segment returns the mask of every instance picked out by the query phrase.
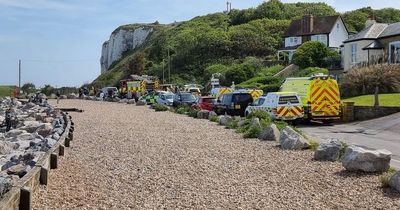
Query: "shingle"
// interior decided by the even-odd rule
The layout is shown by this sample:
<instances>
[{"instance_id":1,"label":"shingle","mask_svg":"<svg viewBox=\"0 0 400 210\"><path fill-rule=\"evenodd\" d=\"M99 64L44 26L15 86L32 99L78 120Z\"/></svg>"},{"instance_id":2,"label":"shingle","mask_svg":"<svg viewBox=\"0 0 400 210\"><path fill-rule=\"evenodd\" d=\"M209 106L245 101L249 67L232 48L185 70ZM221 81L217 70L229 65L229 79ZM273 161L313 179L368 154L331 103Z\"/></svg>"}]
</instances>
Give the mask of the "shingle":
<instances>
[{"instance_id":1,"label":"shingle","mask_svg":"<svg viewBox=\"0 0 400 210\"><path fill-rule=\"evenodd\" d=\"M364 29L358 33L352 36L344 42L349 42L364 39L376 39L385 29L388 25L386 24L379 23L375 23L370 26Z\"/></svg>"},{"instance_id":2,"label":"shingle","mask_svg":"<svg viewBox=\"0 0 400 210\"><path fill-rule=\"evenodd\" d=\"M394 23L387 26L385 30L379 35L379 38L390 36L396 35L400 35L400 22L396 23Z\"/></svg>"}]
</instances>

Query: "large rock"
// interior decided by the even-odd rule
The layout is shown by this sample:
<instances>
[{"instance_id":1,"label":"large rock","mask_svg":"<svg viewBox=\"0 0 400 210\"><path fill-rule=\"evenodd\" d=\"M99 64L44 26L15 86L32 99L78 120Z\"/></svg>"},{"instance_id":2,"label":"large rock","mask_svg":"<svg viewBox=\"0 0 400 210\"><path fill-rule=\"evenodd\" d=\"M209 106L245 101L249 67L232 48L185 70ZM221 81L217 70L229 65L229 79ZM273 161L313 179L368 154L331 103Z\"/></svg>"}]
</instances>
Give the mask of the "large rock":
<instances>
[{"instance_id":1,"label":"large rock","mask_svg":"<svg viewBox=\"0 0 400 210\"><path fill-rule=\"evenodd\" d=\"M70 93L72 94L68 94L67 97L69 99L76 99L79 97L74 93Z\"/></svg>"},{"instance_id":2,"label":"large rock","mask_svg":"<svg viewBox=\"0 0 400 210\"><path fill-rule=\"evenodd\" d=\"M46 123L44 127L39 129L39 130L36 132L40 135L44 137L48 137L47 136L51 135L53 127L52 127L50 123Z\"/></svg>"},{"instance_id":3,"label":"large rock","mask_svg":"<svg viewBox=\"0 0 400 210\"><path fill-rule=\"evenodd\" d=\"M67 99L69 97L66 95L62 95L61 94L60 99Z\"/></svg>"},{"instance_id":4,"label":"large rock","mask_svg":"<svg viewBox=\"0 0 400 210\"><path fill-rule=\"evenodd\" d=\"M11 142L4 141L0 141L0 155L3 155L11 153L13 150L18 149L19 145L15 143Z\"/></svg>"},{"instance_id":5,"label":"large rock","mask_svg":"<svg viewBox=\"0 0 400 210\"><path fill-rule=\"evenodd\" d=\"M383 172L388 170L390 166L391 155L390 151L384 149L380 150L370 150L355 146L349 146L346 150L344 155L342 159L342 164L345 169L349 171L353 171L376 172Z\"/></svg>"},{"instance_id":6,"label":"large rock","mask_svg":"<svg viewBox=\"0 0 400 210\"><path fill-rule=\"evenodd\" d=\"M321 143L316 150L314 154L314 160L327 161L334 161L338 160L341 148L342 148L342 145L340 141L336 139L332 139L325 143Z\"/></svg>"},{"instance_id":7,"label":"large rock","mask_svg":"<svg viewBox=\"0 0 400 210\"><path fill-rule=\"evenodd\" d=\"M11 179L1 176L0 179L0 197L1 197L5 194L12 188L13 184Z\"/></svg>"},{"instance_id":8,"label":"large rock","mask_svg":"<svg viewBox=\"0 0 400 210\"><path fill-rule=\"evenodd\" d=\"M197 118L202 119L208 119L210 111L206 110L200 110L197 114Z\"/></svg>"},{"instance_id":9,"label":"large rock","mask_svg":"<svg viewBox=\"0 0 400 210\"><path fill-rule=\"evenodd\" d=\"M135 99L129 99L127 102L127 104L135 104L136 103Z\"/></svg>"},{"instance_id":10,"label":"large rock","mask_svg":"<svg viewBox=\"0 0 400 210\"><path fill-rule=\"evenodd\" d=\"M276 125L275 124L271 124L263 129L260 134L259 139L263 140L272 141L278 141L280 137L280 132Z\"/></svg>"},{"instance_id":11,"label":"large rock","mask_svg":"<svg viewBox=\"0 0 400 210\"><path fill-rule=\"evenodd\" d=\"M140 100L136 102L136 106L143 106L147 104L143 101Z\"/></svg>"},{"instance_id":12,"label":"large rock","mask_svg":"<svg viewBox=\"0 0 400 210\"><path fill-rule=\"evenodd\" d=\"M7 174L10 175L16 175L20 177L23 177L27 172L30 168L29 166L21 164L19 164L17 165L11 166L11 167L7 169Z\"/></svg>"},{"instance_id":13,"label":"large rock","mask_svg":"<svg viewBox=\"0 0 400 210\"><path fill-rule=\"evenodd\" d=\"M119 103L127 103L128 101L128 99L124 98L125 99L121 99L120 98Z\"/></svg>"},{"instance_id":14,"label":"large rock","mask_svg":"<svg viewBox=\"0 0 400 210\"><path fill-rule=\"evenodd\" d=\"M394 189L398 191L399 193L400 191L400 171L397 171L389 180L389 186Z\"/></svg>"},{"instance_id":15,"label":"large rock","mask_svg":"<svg viewBox=\"0 0 400 210\"><path fill-rule=\"evenodd\" d=\"M21 130L24 130L30 133L33 133L40 129L45 127L45 124L43 123L41 123L37 121L25 121L23 127L20 127Z\"/></svg>"},{"instance_id":16,"label":"large rock","mask_svg":"<svg viewBox=\"0 0 400 210\"><path fill-rule=\"evenodd\" d=\"M218 116L214 111L210 111L212 112L209 112L208 118L209 118L210 121L214 116Z\"/></svg>"},{"instance_id":17,"label":"large rock","mask_svg":"<svg viewBox=\"0 0 400 210\"><path fill-rule=\"evenodd\" d=\"M24 110L30 109L36 106L37 105L31 102L30 102L26 104L21 108Z\"/></svg>"},{"instance_id":18,"label":"large rock","mask_svg":"<svg viewBox=\"0 0 400 210\"><path fill-rule=\"evenodd\" d=\"M234 119L230 116L224 115L220 115L222 116L219 116L219 124L223 126L229 125L227 124L229 123Z\"/></svg>"},{"instance_id":19,"label":"large rock","mask_svg":"<svg viewBox=\"0 0 400 210\"><path fill-rule=\"evenodd\" d=\"M293 150L300 150L309 148L310 145L309 144L305 138L300 134L291 128L292 127L287 126L282 130L279 140L280 138L280 144L282 149Z\"/></svg>"},{"instance_id":20,"label":"large rock","mask_svg":"<svg viewBox=\"0 0 400 210\"><path fill-rule=\"evenodd\" d=\"M28 133L24 130L15 129L11 130L5 134L5 137L9 138L7 137L15 138L20 135L26 133Z\"/></svg>"}]
</instances>

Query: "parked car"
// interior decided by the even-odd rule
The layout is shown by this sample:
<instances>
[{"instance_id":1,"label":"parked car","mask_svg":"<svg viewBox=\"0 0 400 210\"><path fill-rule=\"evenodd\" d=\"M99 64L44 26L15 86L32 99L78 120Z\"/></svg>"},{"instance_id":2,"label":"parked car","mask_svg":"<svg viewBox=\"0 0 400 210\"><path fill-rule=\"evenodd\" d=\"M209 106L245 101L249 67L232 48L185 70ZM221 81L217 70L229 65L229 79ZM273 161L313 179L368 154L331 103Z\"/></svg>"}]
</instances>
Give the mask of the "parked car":
<instances>
[{"instance_id":1,"label":"parked car","mask_svg":"<svg viewBox=\"0 0 400 210\"><path fill-rule=\"evenodd\" d=\"M196 97L192 94L188 92L179 92L175 94L173 100L173 105L174 107L178 107L178 106L186 104L190 106L196 102Z\"/></svg>"},{"instance_id":2,"label":"parked car","mask_svg":"<svg viewBox=\"0 0 400 210\"><path fill-rule=\"evenodd\" d=\"M156 99L156 103L159 104L161 104L171 106L173 105L173 102L174 94L170 92L164 92L164 91L159 93L159 97Z\"/></svg>"},{"instance_id":3,"label":"parked car","mask_svg":"<svg viewBox=\"0 0 400 210\"><path fill-rule=\"evenodd\" d=\"M256 110L263 110L267 112L271 117L273 119L283 120L288 121L297 121L301 120L304 116L304 111L302 103L300 97L297 93L291 92L271 92L264 96L263 96L254 101L251 105L247 107L245 112L246 116L252 112Z\"/></svg>"},{"instance_id":4,"label":"parked car","mask_svg":"<svg viewBox=\"0 0 400 210\"><path fill-rule=\"evenodd\" d=\"M101 93L102 91L105 95L105 97L117 97L119 93L117 87L105 87L101 89Z\"/></svg>"},{"instance_id":5,"label":"parked car","mask_svg":"<svg viewBox=\"0 0 400 210\"><path fill-rule=\"evenodd\" d=\"M197 109L201 109L205 110L212 111L214 107L215 102L216 104L216 99L214 97L206 96L201 96L203 97L199 97L196 103L192 105L192 108Z\"/></svg>"},{"instance_id":6,"label":"parked car","mask_svg":"<svg viewBox=\"0 0 400 210\"><path fill-rule=\"evenodd\" d=\"M245 111L248 105L253 102L253 99L251 94L246 92L242 92L240 93L228 93L224 94L219 102L215 104L214 109L213 109L217 114L221 115L226 113L226 114L234 116L237 115L243 116L245 115Z\"/></svg>"}]
</instances>

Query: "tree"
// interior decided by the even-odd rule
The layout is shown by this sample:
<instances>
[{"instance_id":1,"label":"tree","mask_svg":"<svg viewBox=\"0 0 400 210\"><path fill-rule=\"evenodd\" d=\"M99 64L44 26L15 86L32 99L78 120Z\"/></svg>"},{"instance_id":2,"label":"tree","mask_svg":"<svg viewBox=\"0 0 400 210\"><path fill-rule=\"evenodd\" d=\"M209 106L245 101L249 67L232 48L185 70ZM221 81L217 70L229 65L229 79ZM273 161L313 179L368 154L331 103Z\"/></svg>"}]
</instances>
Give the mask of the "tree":
<instances>
[{"instance_id":1,"label":"tree","mask_svg":"<svg viewBox=\"0 0 400 210\"><path fill-rule=\"evenodd\" d=\"M146 61L145 54L143 53L136 53L133 57L133 59L129 62L128 73L130 74L143 75L144 71L145 71Z\"/></svg>"},{"instance_id":2,"label":"tree","mask_svg":"<svg viewBox=\"0 0 400 210\"><path fill-rule=\"evenodd\" d=\"M36 88L34 84L32 83L25 83L21 88L21 89L23 92L28 94L31 93L35 92Z\"/></svg>"},{"instance_id":3,"label":"tree","mask_svg":"<svg viewBox=\"0 0 400 210\"><path fill-rule=\"evenodd\" d=\"M48 96L52 94L53 92L54 94L54 87L50 86L52 85L46 84L41 90L42 93Z\"/></svg>"},{"instance_id":4,"label":"tree","mask_svg":"<svg viewBox=\"0 0 400 210\"><path fill-rule=\"evenodd\" d=\"M294 55L293 62L295 64L301 67L301 68L314 67L322 67L324 63L324 59L329 56L330 56L330 52L331 50L324 44L318 41L310 41L303 43L296 51Z\"/></svg>"}]
</instances>

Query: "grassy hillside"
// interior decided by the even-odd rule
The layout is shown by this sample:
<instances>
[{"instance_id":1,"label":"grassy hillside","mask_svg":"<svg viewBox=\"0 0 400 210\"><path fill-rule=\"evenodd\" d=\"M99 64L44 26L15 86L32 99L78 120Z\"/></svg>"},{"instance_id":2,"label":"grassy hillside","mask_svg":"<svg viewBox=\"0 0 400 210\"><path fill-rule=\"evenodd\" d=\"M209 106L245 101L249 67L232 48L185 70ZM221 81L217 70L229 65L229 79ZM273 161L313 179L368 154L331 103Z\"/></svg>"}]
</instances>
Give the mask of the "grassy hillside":
<instances>
[{"instance_id":1,"label":"grassy hillside","mask_svg":"<svg viewBox=\"0 0 400 210\"><path fill-rule=\"evenodd\" d=\"M0 86L0 97L9 96L11 96L13 92L13 88L14 90L15 86Z\"/></svg>"},{"instance_id":2,"label":"grassy hillside","mask_svg":"<svg viewBox=\"0 0 400 210\"><path fill-rule=\"evenodd\" d=\"M163 25L156 23L144 25L140 24L123 25L115 30L134 29L138 27L152 27L156 29L140 48L125 53L123 58L113 64L107 73L99 76L92 84L98 87L110 85L117 85L119 80L130 74L147 74L162 77L163 68L168 69L167 51L171 54L171 82L181 84L188 82L195 82L204 84L209 80L212 73L221 72L225 85L234 82L238 84L254 77L260 76L264 71L264 75L271 76L272 72L265 74L268 68L276 63L276 52L282 45L283 41L281 37L293 18L297 19L309 12L317 16L332 15L338 14L332 7L324 3L295 3L285 4L277 0L270 0L254 8L239 10L233 10L230 14L217 13L196 17L188 21L169 25ZM382 12L365 9L346 13L345 20L348 27L352 30L358 30L361 24L365 23L365 14L375 12L382 21L397 21L397 14L392 15L393 10L386 10ZM144 66L144 73L141 68L137 69L137 66ZM132 64L140 61L141 65ZM141 59L134 61L135 56Z\"/></svg>"},{"instance_id":3,"label":"grassy hillside","mask_svg":"<svg viewBox=\"0 0 400 210\"><path fill-rule=\"evenodd\" d=\"M380 106L400 106L400 93L395 93L391 94L379 94L379 100ZM355 105L364 106L373 106L374 104L374 95L362 95L364 96L359 96L351 98L346 99L343 101L350 101L355 102Z\"/></svg>"}]
</instances>

